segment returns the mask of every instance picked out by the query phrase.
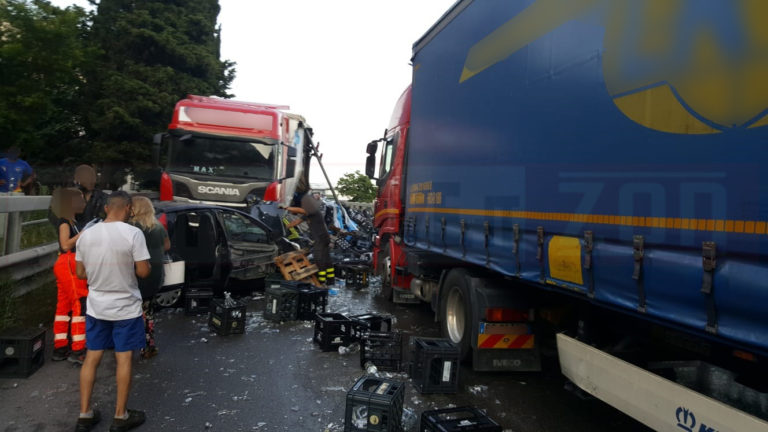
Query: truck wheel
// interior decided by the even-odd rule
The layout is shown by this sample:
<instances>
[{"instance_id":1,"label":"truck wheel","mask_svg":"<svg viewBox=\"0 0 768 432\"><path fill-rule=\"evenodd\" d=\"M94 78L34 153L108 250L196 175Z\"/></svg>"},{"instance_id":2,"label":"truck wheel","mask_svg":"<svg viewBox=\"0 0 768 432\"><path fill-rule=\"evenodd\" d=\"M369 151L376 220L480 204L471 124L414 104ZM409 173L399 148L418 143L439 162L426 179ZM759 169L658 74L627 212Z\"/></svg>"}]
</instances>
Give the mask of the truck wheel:
<instances>
[{"instance_id":1,"label":"truck wheel","mask_svg":"<svg viewBox=\"0 0 768 432\"><path fill-rule=\"evenodd\" d=\"M472 309L466 272L462 270L452 270L446 278L441 289L440 316L442 335L458 345L461 351L461 359L466 361L470 352L471 332L473 327L472 322Z\"/></svg>"},{"instance_id":2,"label":"truck wheel","mask_svg":"<svg viewBox=\"0 0 768 432\"><path fill-rule=\"evenodd\" d=\"M391 259L389 249L389 244L387 243L380 251L378 255L377 269L381 280L381 287L379 295L384 299L391 300L392 298L391 267Z\"/></svg>"}]
</instances>

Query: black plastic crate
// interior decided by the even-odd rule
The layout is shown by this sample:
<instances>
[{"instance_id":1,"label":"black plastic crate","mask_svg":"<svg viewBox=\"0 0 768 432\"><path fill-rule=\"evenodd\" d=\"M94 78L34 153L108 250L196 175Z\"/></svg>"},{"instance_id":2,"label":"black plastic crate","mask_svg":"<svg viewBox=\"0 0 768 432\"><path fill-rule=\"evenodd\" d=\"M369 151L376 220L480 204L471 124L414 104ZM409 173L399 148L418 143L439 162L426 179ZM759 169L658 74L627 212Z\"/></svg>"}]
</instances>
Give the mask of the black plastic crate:
<instances>
[{"instance_id":1,"label":"black plastic crate","mask_svg":"<svg viewBox=\"0 0 768 432\"><path fill-rule=\"evenodd\" d=\"M403 338L401 332L371 332L364 333L360 343L360 365L364 368L366 363L371 362L380 370L384 371L397 372L401 371L403 366L402 356L403 352Z\"/></svg>"},{"instance_id":2,"label":"black plastic crate","mask_svg":"<svg viewBox=\"0 0 768 432\"><path fill-rule=\"evenodd\" d=\"M365 288L369 286L369 279L370 267L366 265L340 265L341 273L345 282L345 286L349 288L360 289Z\"/></svg>"},{"instance_id":3,"label":"black plastic crate","mask_svg":"<svg viewBox=\"0 0 768 432\"><path fill-rule=\"evenodd\" d=\"M364 376L358 380L346 395L345 432L363 431L384 432L400 432L402 428L402 419L405 384L401 382L372 376Z\"/></svg>"},{"instance_id":4,"label":"black plastic crate","mask_svg":"<svg viewBox=\"0 0 768 432\"><path fill-rule=\"evenodd\" d=\"M234 306L225 306L225 299L214 299L211 304L211 310L209 318L209 327L219 335L241 334L245 332L246 309L246 304L238 300L234 300Z\"/></svg>"},{"instance_id":5,"label":"black plastic crate","mask_svg":"<svg viewBox=\"0 0 768 432\"><path fill-rule=\"evenodd\" d=\"M352 322L352 337L356 340L361 340L364 334L369 331L382 332L392 332L392 317L367 313L369 314L363 314L351 316L349 317Z\"/></svg>"},{"instance_id":6,"label":"black plastic crate","mask_svg":"<svg viewBox=\"0 0 768 432\"><path fill-rule=\"evenodd\" d=\"M274 273L265 277L264 282L264 289L271 288L269 287L275 288L280 286L285 281L282 275L278 273Z\"/></svg>"},{"instance_id":7,"label":"black plastic crate","mask_svg":"<svg viewBox=\"0 0 768 432\"><path fill-rule=\"evenodd\" d=\"M337 350L339 346L348 346L351 342L351 322L346 316L336 313L318 313L315 317L315 321L314 342L320 346L321 350L326 352Z\"/></svg>"},{"instance_id":8,"label":"black plastic crate","mask_svg":"<svg viewBox=\"0 0 768 432\"><path fill-rule=\"evenodd\" d=\"M297 320L310 321L314 320L317 313L325 313L328 301L328 290L324 288L319 288L305 282L293 281L283 281L281 287L294 290L299 293L297 309Z\"/></svg>"},{"instance_id":9,"label":"black plastic crate","mask_svg":"<svg viewBox=\"0 0 768 432\"><path fill-rule=\"evenodd\" d=\"M502 427L484 413L476 408L472 407L459 407L425 411L421 414L420 432L502 432Z\"/></svg>"},{"instance_id":10,"label":"black plastic crate","mask_svg":"<svg viewBox=\"0 0 768 432\"><path fill-rule=\"evenodd\" d=\"M0 378L25 378L29 376L41 367L44 363L45 341L46 329L42 328L21 328L17 327L4 330L0 336Z\"/></svg>"},{"instance_id":11,"label":"black plastic crate","mask_svg":"<svg viewBox=\"0 0 768 432\"><path fill-rule=\"evenodd\" d=\"M202 289L191 289L185 292L185 314L191 316L195 315L208 314L211 309L211 303L213 299L213 294L212 290Z\"/></svg>"},{"instance_id":12,"label":"black plastic crate","mask_svg":"<svg viewBox=\"0 0 768 432\"><path fill-rule=\"evenodd\" d=\"M323 288L310 287L306 288L299 292L299 299L297 316L299 320L308 321L313 321L317 313L325 313L327 308L328 298L328 290Z\"/></svg>"},{"instance_id":13,"label":"black plastic crate","mask_svg":"<svg viewBox=\"0 0 768 432\"><path fill-rule=\"evenodd\" d=\"M447 339L413 337L413 355L411 369L411 377L416 388L421 394L432 393L456 393L458 389L458 381L460 357L460 347Z\"/></svg>"},{"instance_id":14,"label":"black plastic crate","mask_svg":"<svg viewBox=\"0 0 768 432\"><path fill-rule=\"evenodd\" d=\"M280 322L297 320L299 296L299 291L281 286L280 286L278 287L270 287L265 290L265 297L266 301L265 305L264 318L268 320Z\"/></svg>"}]
</instances>

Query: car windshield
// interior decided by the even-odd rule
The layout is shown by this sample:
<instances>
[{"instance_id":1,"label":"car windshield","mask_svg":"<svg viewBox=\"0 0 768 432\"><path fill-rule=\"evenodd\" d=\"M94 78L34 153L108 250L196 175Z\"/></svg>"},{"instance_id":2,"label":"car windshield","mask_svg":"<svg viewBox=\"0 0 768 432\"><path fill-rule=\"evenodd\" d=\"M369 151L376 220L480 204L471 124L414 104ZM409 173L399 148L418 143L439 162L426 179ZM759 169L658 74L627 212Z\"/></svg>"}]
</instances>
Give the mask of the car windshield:
<instances>
[{"instance_id":1,"label":"car windshield","mask_svg":"<svg viewBox=\"0 0 768 432\"><path fill-rule=\"evenodd\" d=\"M251 142L194 136L186 139L173 138L170 144L168 170L172 172L195 174L219 177L234 177L265 180L272 180L274 175L276 143L274 140L255 141Z\"/></svg>"}]
</instances>

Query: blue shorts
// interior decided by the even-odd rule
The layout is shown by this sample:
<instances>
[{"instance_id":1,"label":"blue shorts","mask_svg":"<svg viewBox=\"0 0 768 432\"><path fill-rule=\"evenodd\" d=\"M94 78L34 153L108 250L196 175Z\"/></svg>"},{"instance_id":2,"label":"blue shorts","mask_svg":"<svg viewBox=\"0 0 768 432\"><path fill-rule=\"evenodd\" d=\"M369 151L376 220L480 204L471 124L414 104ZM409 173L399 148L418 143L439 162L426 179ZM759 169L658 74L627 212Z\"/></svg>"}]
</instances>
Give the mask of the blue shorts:
<instances>
[{"instance_id":1,"label":"blue shorts","mask_svg":"<svg viewBox=\"0 0 768 432\"><path fill-rule=\"evenodd\" d=\"M89 315L86 315L86 345L88 350L98 351L108 349L113 349L117 352L124 352L142 349L146 346L146 339L144 327L144 321L142 317L116 321L110 321L97 319Z\"/></svg>"}]
</instances>

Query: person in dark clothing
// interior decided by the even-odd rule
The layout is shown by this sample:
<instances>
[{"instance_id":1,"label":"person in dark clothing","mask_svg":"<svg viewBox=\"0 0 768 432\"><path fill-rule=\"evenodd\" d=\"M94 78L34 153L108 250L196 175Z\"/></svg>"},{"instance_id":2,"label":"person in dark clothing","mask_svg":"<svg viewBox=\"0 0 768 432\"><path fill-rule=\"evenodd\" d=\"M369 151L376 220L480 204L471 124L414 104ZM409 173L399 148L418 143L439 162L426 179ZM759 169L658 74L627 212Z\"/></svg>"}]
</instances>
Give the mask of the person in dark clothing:
<instances>
[{"instance_id":1,"label":"person in dark clothing","mask_svg":"<svg viewBox=\"0 0 768 432\"><path fill-rule=\"evenodd\" d=\"M163 269L164 255L166 251L170 249L170 241L166 230L155 217L155 210L150 200L142 196L134 196L132 200L133 215L130 220L132 224L141 230L144 235L147 247L150 254L150 260L151 269L150 274L147 278L138 280L139 288L142 298L142 306L145 320L146 346L141 351L141 356L146 359L154 357L158 352L155 341L154 332L155 325L154 316L154 297L163 283L164 274Z\"/></svg>"},{"instance_id":2,"label":"person in dark clothing","mask_svg":"<svg viewBox=\"0 0 768 432\"><path fill-rule=\"evenodd\" d=\"M74 180L76 185L80 188L86 201L86 206L83 212L77 216L76 221L79 227L83 227L96 218L105 219L106 215L104 210L108 199L107 195L102 191L95 188L97 179L96 171L92 166L84 164L78 166L75 170Z\"/></svg>"},{"instance_id":3,"label":"person in dark clothing","mask_svg":"<svg viewBox=\"0 0 768 432\"><path fill-rule=\"evenodd\" d=\"M330 286L335 285L335 269L330 254L330 235L324 219L321 202L310 194L308 185L306 179L302 177L299 180L296 187L297 196L293 206L286 209L289 212L302 215L302 217L290 223L287 228L292 228L305 220L309 223L310 235L313 241L313 256L318 269L318 281L323 284Z\"/></svg>"}]
</instances>

